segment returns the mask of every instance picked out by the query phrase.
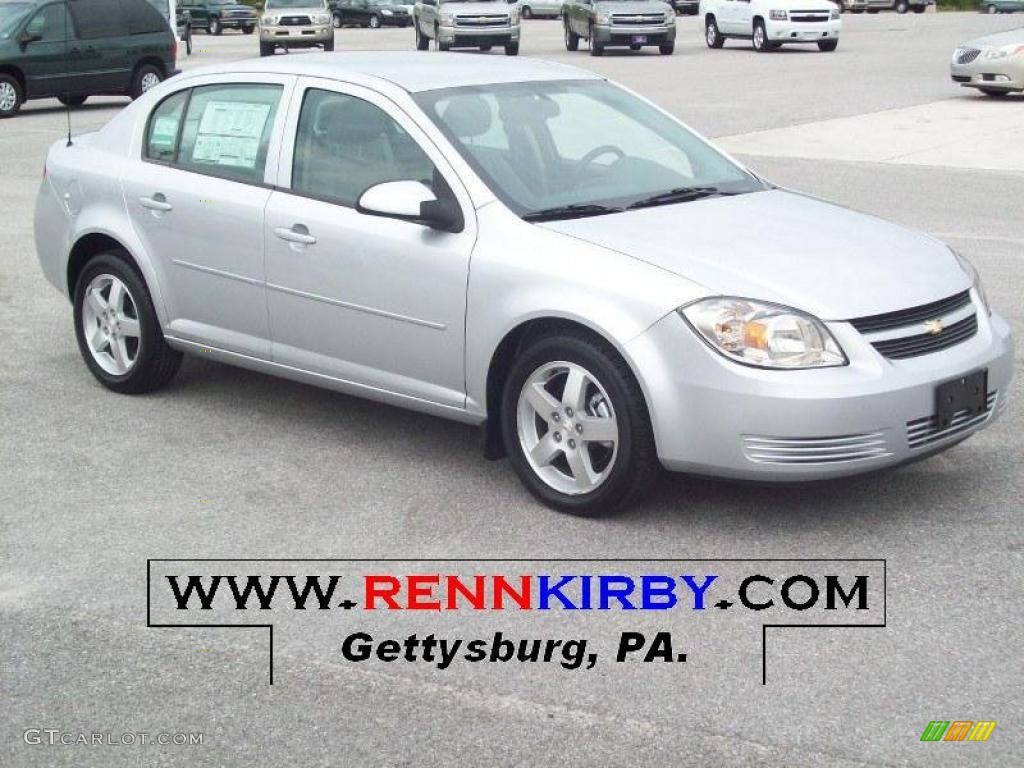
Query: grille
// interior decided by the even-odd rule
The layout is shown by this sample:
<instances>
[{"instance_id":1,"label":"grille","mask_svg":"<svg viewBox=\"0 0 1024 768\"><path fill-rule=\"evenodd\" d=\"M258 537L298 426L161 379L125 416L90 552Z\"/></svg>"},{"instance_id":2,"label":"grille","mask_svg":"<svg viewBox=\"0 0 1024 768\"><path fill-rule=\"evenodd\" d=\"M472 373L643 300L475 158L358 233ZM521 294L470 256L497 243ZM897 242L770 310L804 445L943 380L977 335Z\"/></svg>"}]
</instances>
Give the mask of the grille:
<instances>
[{"instance_id":1,"label":"grille","mask_svg":"<svg viewBox=\"0 0 1024 768\"><path fill-rule=\"evenodd\" d=\"M509 25L509 15L468 15L466 16L456 16L455 23L457 27L478 28L504 27Z\"/></svg>"},{"instance_id":2,"label":"grille","mask_svg":"<svg viewBox=\"0 0 1024 768\"><path fill-rule=\"evenodd\" d=\"M947 327L937 334L924 333L890 340L873 342L872 344L879 353L891 359L902 359L932 353L956 345L974 336L977 331L978 325L976 315L972 315Z\"/></svg>"},{"instance_id":3,"label":"grille","mask_svg":"<svg viewBox=\"0 0 1024 768\"><path fill-rule=\"evenodd\" d=\"M829 14L820 14L804 13L801 15L793 15L802 12L790 12L789 16L789 20L793 22L824 22L829 20Z\"/></svg>"},{"instance_id":4,"label":"grille","mask_svg":"<svg viewBox=\"0 0 1024 768\"><path fill-rule=\"evenodd\" d=\"M254 15L251 11L245 10L232 10L229 15L232 17L249 17Z\"/></svg>"},{"instance_id":5,"label":"grille","mask_svg":"<svg viewBox=\"0 0 1024 768\"><path fill-rule=\"evenodd\" d=\"M282 26L304 26L311 25L311 19L307 16L285 16L280 19L279 24Z\"/></svg>"},{"instance_id":6,"label":"grille","mask_svg":"<svg viewBox=\"0 0 1024 768\"><path fill-rule=\"evenodd\" d=\"M969 48L958 50L956 61L959 64L968 64L972 62L980 55L981 51L979 49Z\"/></svg>"},{"instance_id":7,"label":"grille","mask_svg":"<svg viewBox=\"0 0 1024 768\"><path fill-rule=\"evenodd\" d=\"M917 324L940 317L963 307L970 303L970 297L969 290L948 298L927 304L903 310L850 320L849 322L861 333L870 333Z\"/></svg>"},{"instance_id":8,"label":"grille","mask_svg":"<svg viewBox=\"0 0 1024 768\"><path fill-rule=\"evenodd\" d=\"M744 453L752 462L785 465L827 464L860 461L885 457L891 455L884 433L878 432L864 434L819 438L743 436Z\"/></svg>"},{"instance_id":9,"label":"grille","mask_svg":"<svg viewBox=\"0 0 1024 768\"><path fill-rule=\"evenodd\" d=\"M997 392L992 392L988 394L986 409L983 413L975 414L965 410L954 415L950 424L944 428L940 428L937 417L933 416L923 417L907 422L906 427L908 444L911 449L921 448L942 440L962 434L984 424L991 416L999 398ZM999 405L998 411L1002 411L1005 405L1005 397Z\"/></svg>"},{"instance_id":10,"label":"grille","mask_svg":"<svg viewBox=\"0 0 1024 768\"><path fill-rule=\"evenodd\" d=\"M618 26L664 26L666 18L664 14L612 14L611 19L611 24Z\"/></svg>"}]
</instances>

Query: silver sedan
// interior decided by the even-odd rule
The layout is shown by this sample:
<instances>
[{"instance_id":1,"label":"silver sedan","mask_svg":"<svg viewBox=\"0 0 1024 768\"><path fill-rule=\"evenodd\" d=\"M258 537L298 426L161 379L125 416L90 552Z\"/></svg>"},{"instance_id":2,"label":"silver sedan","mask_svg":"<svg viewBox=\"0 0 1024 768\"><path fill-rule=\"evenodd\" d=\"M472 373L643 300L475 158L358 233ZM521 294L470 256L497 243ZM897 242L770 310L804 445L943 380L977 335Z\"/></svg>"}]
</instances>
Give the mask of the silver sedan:
<instances>
[{"instance_id":1,"label":"silver sedan","mask_svg":"<svg viewBox=\"0 0 1024 768\"><path fill-rule=\"evenodd\" d=\"M951 64L951 79L965 87L976 88L986 95L997 97L1024 90L1024 27L974 39L958 47L954 52Z\"/></svg>"},{"instance_id":2,"label":"silver sedan","mask_svg":"<svg viewBox=\"0 0 1024 768\"><path fill-rule=\"evenodd\" d=\"M883 468L944 450L991 423L1006 404L1013 366L1010 328L989 306L973 267L932 237L776 187L755 176L655 105L589 72L540 61L486 58L467 68L461 58L410 53L280 57L191 72L155 88L97 132L52 146L37 201L35 231L41 269L73 305L74 328L85 363L102 385L121 394L151 391L169 382L186 352L479 425L487 458L506 456L528 489L554 508L577 513L606 512L649 488L658 468L762 480L811 480Z\"/></svg>"}]
</instances>

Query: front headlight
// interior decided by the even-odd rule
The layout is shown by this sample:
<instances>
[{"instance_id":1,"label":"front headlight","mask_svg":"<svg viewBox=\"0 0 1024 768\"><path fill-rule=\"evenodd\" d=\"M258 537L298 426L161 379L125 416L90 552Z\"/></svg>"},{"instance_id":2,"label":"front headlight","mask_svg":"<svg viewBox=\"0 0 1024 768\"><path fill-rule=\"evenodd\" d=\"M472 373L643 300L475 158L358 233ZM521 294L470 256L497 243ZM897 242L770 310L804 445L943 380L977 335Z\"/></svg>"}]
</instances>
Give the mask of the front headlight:
<instances>
[{"instance_id":1,"label":"front headlight","mask_svg":"<svg viewBox=\"0 0 1024 768\"><path fill-rule=\"evenodd\" d=\"M788 19L788 15L786 10L779 10L771 9L769 12L769 18L772 20L778 20L783 21Z\"/></svg>"},{"instance_id":2,"label":"front headlight","mask_svg":"<svg viewBox=\"0 0 1024 768\"><path fill-rule=\"evenodd\" d=\"M1010 57L1024 53L1024 45L1013 44L987 50L984 55L984 58L990 60L996 60Z\"/></svg>"},{"instance_id":3,"label":"front headlight","mask_svg":"<svg viewBox=\"0 0 1024 768\"><path fill-rule=\"evenodd\" d=\"M597 24L602 25L608 25L610 22L610 14L607 12L599 12L596 16L596 20Z\"/></svg>"},{"instance_id":4,"label":"front headlight","mask_svg":"<svg viewBox=\"0 0 1024 768\"><path fill-rule=\"evenodd\" d=\"M712 297L684 306L678 311L710 346L728 358L755 367L782 369L796 369L847 365L847 357L822 322L813 316L788 307L733 297Z\"/></svg>"},{"instance_id":5,"label":"front headlight","mask_svg":"<svg viewBox=\"0 0 1024 768\"><path fill-rule=\"evenodd\" d=\"M313 20L314 24L318 25L322 25L327 24L331 22L331 16L328 14L320 14L315 16Z\"/></svg>"},{"instance_id":6,"label":"front headlight","mask_svg":"<svg viewBox=\"0 0 1024 768\"><path fill-rule=\"evenodd\" d=\"M447 26L452 26L454 19L454 15L450 12L442 12L440 15L440 24Z\"/></svg>"},{"instance_id":7,"label":"front headlight","mask_svg":"<svg viewBox=\"0 0 1024 768\"><path fill-rule=\"evenodd\" d=\"M964 257L960 255L957 251L950 249L967 275L971 279L972 285L982 304L981 310L991 317L992 310L980 278L980 276L975 267Z\"/></svg>"},{"instance_id":8,"label":"front headlight","mask_svg":"<svg viewBox=\"0 0 1024 768\"><path fill-rule=\"evenodd\" d=\"M840 20L840 13L838 9L834 9L830 11L830 20Z\"/></svg>"},{"instance_id":9,"label":"front headlight","mask_svg":"<svg viewBox=\"0 0 1024 768\"><path fill-rule=\"evenodd\" d=\"M279 17L272 15L264 15L261 19L260 24L268 26L276 26L279 21Z\"/></svg>"}]
</instances>

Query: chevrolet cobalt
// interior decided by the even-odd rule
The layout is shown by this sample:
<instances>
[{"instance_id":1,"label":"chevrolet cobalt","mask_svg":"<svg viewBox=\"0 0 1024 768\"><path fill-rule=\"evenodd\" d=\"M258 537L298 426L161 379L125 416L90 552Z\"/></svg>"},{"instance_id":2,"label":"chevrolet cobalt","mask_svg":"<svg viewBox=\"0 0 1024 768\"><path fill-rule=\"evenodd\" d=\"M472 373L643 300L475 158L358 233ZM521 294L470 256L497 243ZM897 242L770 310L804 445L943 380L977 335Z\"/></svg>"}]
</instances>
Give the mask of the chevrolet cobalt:
<instances>
[{"instance_id":1,"label":"chevrolet cobalt","mask_svg":"<svg viewBox=\"0 0 1024 768\"><path fill-rule=\"evenodd\" d=\"M594 74L554 63L498 57L465 62L461 57L361 53L256 60L186 73L152 90L98 131L51 147L36 207L35 234L42 271L71 300L75 333L85 364L103 385L119 393L142 393L167 384L188 352L481 426L486 456L506 456L528 489L551 507L582 514L605 511L633 500L652 484L657 468L757 480L809 480L859 473L913 460L950 447L991 423L1006 404L1014 364L1008 324L991 310L973 266L940 242L920 233L774 186L743 168L660 108Z\"/></svg>"}]
</instances>

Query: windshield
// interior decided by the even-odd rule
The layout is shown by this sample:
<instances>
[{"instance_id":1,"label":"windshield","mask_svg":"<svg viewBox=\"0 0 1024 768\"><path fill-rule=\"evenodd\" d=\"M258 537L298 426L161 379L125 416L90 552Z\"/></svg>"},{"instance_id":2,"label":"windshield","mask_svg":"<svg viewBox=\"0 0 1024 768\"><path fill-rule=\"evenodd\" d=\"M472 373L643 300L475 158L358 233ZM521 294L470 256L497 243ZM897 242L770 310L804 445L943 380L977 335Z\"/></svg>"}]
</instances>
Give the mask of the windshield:
<instances>
[{"instance_id":1,"label":"windshield","mask_svg":"<svg viewBox=\"0 0 1024 768\"><path fill-rule=\"evenodd\" d=\"M8 3L4 2L0 4L0 39L4 39L9 38L28 11L35 7L30 3Z\"/></svg>"},{"instance_id":2,"label":"windshield","mask_svg":"<svg viewBox=\"0 0 1024 768\"><path fill-rule=\"evenodd\" d=\"M634 206L667 204L721 194L738 194L766 189L765 185L717 152L677 122L631 94L602 80L546 81L446 89L417 94L417 101L502 201L520 216L531 218L567 218L574 215L595 215ZM572 208L560 216L557 209Z\"/></svg>"},{"instance_id":3,"label":"windshield","mask_svg":"<svg viewBox=\"0 0 1024 768\"><path fill-rule=\"evenodd\" d=\"M326 7L323 0L267 0L265 8L268 10L274 10L294 8L315 8Z\"/></svg>"}]
</instances>

